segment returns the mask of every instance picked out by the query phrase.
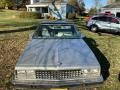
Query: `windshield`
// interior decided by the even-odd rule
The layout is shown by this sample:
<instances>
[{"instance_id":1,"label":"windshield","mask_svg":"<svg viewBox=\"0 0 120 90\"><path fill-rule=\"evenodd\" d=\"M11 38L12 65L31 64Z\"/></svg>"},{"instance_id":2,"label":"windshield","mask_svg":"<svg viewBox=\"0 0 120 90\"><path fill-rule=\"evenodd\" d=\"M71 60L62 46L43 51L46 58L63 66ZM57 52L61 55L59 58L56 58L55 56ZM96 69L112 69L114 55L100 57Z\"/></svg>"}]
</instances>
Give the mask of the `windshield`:
<instances>
[{"instance_id":1,"label":"windshield","mask_svg":"<svg viewBox=\"0 0 120 90\"><path fill-rule=\"evenodd\" d=\"M76 31L74 27L74 25L60 25L56 24L54 25L50 25L46 24L48 25L43 25L39 26L33 37L34 38L76 38L80 37L78 36Z\"/></svg>"}]
</instances>

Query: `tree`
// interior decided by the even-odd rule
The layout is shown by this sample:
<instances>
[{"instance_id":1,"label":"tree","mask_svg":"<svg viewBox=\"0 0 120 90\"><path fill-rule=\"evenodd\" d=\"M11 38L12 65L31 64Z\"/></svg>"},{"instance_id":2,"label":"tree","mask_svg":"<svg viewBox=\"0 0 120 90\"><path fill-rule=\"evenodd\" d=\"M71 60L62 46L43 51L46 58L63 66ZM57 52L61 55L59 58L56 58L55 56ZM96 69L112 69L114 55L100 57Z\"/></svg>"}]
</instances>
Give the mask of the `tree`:
<instances>
[{"instance_id":1,"label":"tree","mask_svg":"<svg viewBox=\"0 0 120 90\"><path fill-rule=\"evenodd\" d=\"M8 8L13 6L15 4L14 1L15 0L0 0L0 6L1 8L5 8L8 9Z\"/></svg>"},{"instance_id":2,"label":"tree","mask_svg":"<svg viewBox=\"0 0 120 90\"><path fill-rule=\"evenodd\" d=\"M89 12L89 15L92 16L96 14L97 13L97 9L95 8L91 8Z\"/></svg>"},{"instance_id":3,"label":"tree","mask_svg":"<svg viewBox=\"0 0 120 90\"><path fill-rule=\"evenodd\" d=\"M77 13L82 14L85 10L85 5L83 1L84 0L68 0L68 4L74 7L75 8L76 8Z\"/></svg>"},{"instance_id":4,"label":"tree","mask_svg":"<svg viewBox=\"0 0 120 90\"><path fill-rule=\"evenodd\" d=\"M94 6L95 4L94 8L95 8L97 12L95 13L99 13L100 8L102 7L101 0L94 0Z\"/></svg>"},{"instance_id":5,"label":"tree","mask_svg":"<svg viewBox=\"0 0 120 90\"><path fill-rule=\"evenodd\" d=\"M68 0L68 4L73 6L76 7L77 5L77 0Z\"/></svg>"},{"instance_id":6,"label":"tree","mask_svg":"<svg viewBox=\"0 0 120 90\"><path fill-rule=\"evenodd\" d=\"M115 2L120 2L120 0L116 0Z\"/></svg>"},{"instance_id":7,"label":"tree","mask_svg":"<svg viewBox=\"0 0 120 90\"><path fill-rule=\"evenodd\" d=\"M101 5L99 4L101 4L100 0L94 0L95 8L98 9L99 9Z\"/></svg>"},{"instance_id":8,"label":"tree","mask_svg":"<svg viewBox=\"0 0 120 90\"><path fill-rule=\"evenodd\" d=\"M21 5L22 7L26 7L27 4L30 4L30 0L20 0L22 1Z\"/></svg>"},{"instance_id":9,"label":"tree","mask_svg":"<svg viewBox=\"0 0 120 90\"><path fill-rule=\"evenodd\" d=\"M79 14L83 14L85 10L85 5L83 1L84 0L78 0L78 2L79 10L78 8Z\"/></svg>"}]
</instances>

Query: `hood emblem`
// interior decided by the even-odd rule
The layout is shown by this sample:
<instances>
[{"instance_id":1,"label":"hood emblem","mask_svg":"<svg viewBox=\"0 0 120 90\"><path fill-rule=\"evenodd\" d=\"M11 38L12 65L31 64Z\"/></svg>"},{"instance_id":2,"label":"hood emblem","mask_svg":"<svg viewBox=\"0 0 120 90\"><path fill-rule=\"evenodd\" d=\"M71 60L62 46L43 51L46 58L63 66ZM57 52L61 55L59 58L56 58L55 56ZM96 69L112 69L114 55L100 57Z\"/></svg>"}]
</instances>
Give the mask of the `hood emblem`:
<instances>
[{"instance_id":1,"label":"hood emblem","mask_svg":"<svg viewBox=\"0 0 120 90\"><path fill-rule=\"evenodd\" d=\"M59 65L60 67L62 64L62 62L60 62Z\"/></svg>"},{"instance_id":2,"label":"hood emblem","mask_svg":"<svg viewBox=\"0 0 120 90\"><path fill-rule=\"evenodd\" d=\"M58 63L59 68L62 64L62 62L58 62Z\"/></svg>"}]
</instances>

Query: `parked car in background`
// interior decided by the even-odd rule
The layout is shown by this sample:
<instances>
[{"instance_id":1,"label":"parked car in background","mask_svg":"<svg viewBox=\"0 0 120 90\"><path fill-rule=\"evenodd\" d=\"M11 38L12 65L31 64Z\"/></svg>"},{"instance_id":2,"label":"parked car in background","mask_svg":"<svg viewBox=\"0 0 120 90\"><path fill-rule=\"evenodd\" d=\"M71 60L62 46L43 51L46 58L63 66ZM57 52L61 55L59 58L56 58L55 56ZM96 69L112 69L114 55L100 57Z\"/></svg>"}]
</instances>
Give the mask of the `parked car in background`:
<instances>
[{"instance_id":1,"label":"parked car in background","mask_svg":"<svg viewBox=\"0 0 120 90\"><path fill-rule=\"evenodd\" d=\"M92 17L90 17L92 18L88 21L87 26L89 29L89 30L94 32L99 31L104 31L109 32L120 33L120 19L116 17L107 15L97 15Z\"/></svg>"},{"instance_id":2,"label":"parked car in background","mask_svg":"<svg viewBox=\"0 0 120 90\"><path fill-rule=\"evenodd\" d=\"M54 21L52 22L45 22L39 25L35 33L33 34L31 42L27 45L26 49L20 57L15 67L15 71L14 76L12 83L15 87L16 88L33 87L37 87L37 88L42 86L49 87L54 87L79 85L81 84L85 86L88 85L98 85L102 83L103 82L103 78L101 72L101 68L99 63L96 57L92 51L83 39L83 35L82 34L78 32L77 28L74 24L63 21Z\"/></svg>"}]
</instances>

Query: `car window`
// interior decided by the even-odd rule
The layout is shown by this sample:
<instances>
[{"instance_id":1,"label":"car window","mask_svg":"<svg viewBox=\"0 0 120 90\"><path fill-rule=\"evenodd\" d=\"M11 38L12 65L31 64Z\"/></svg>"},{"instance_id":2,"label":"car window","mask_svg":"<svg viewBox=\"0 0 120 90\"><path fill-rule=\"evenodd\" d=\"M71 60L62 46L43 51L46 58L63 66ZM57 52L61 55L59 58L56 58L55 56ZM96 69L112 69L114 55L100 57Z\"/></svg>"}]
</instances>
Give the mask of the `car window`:
<instances>
[{"instance_id":1,"label":"car window","mask_svg":"<svg viewBox=\"0 0 120 90\"><path fill-rule=\"evenodd\" d=\"M103 16L102 16L98 18L100 19L98 20L102 21L107 22L107 17Z\"/></svg>"},{"instance_id":2,"label":"car window","mask_svg":"<svg viewBox=\"0 0 120 90\"><path fill-rule=\"evenodd\" d=\"M107 18L104 16L100 16L96 17L93 17L92 20L96 20L103 21L107 21Z\"/></svg>"},{"instance_id":3,"label":"car window","mask_svg":"<svg viewBox=\"0 0 120 90\"><path fill-rule=\"evenodd\" d=\"M92 20L99 20L99 17L93 17Z\"/></svg>"},{"instance_id":4,"label":"car window","mask_svg":"<svg viewBox=\"0 0 120 90\"><path fill-rule=\"evenodd\" d=\"M34 35L35 38L77 38L78 36L76 31L73 25L41 25L41 27L40 25Z\"/></svg>"},{"instance_id":5,"label":"car window","mask_svg":"<svg viewBox=\"0 0 120 90\"><path fill-rule=\"evenodd\" d=\"M119 21L115 18L111 18L111 22L114 23L118 23L119 25Z\"/></svg>"},{"instance_id":6,"label":"car window","mask_svg":"<svg viewBox=\"0 0 120 90\"><path fill-rule=\"evenodd\" d=\"M111 17L104 16L100 16L99 19L99 21L108 22L110 22L111 18Z\"/></svg>"}]
</instances>

